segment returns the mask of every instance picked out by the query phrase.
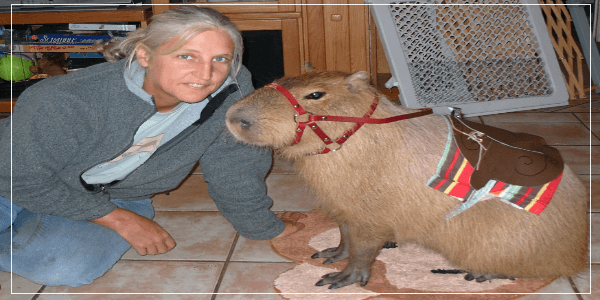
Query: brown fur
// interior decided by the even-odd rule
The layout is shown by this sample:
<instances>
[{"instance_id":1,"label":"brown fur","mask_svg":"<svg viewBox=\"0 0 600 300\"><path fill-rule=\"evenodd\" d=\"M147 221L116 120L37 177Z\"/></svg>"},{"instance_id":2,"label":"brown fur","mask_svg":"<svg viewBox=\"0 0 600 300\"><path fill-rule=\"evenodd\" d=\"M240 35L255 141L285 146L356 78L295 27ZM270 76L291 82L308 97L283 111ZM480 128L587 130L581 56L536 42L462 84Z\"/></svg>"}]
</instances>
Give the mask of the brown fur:
<instances>
[{"instance_id":1,"label":"brown fur","mask_svg":"<svg viewBox=\"0 0 600 300\"><path fill-rule=\"evenodd\" d=\"M227 118L229 128L236 138L250 144L273 147L280 156L293 161L300 175L317 196L323 209L330 218L350 228L350 265L368 244L379 244L388 240L417 242L442 254L452 263L470 272L500 274L515 277L544 278L575 275L587 266L588 238L587 198L585 188L567 165L562 180L549 206L539 215L512 207L496 199L482 201L450 220L445 220L444 216L458 205L460 201L424 185L434 173L445 146L448 131L446 123L441 116L432 115L385 124L366 124L351 137L340 151L317 155L305 155L323 148L323 142L308 128L299 145L287 146L293 139L297 125L294 120L295 111L284 97L275 89L267 87L258 90L230 108ZM316 114L359 117L366 113L376 91L368 82L365 74L361 72L352 75L335 72L312 72L297 77L275 81L289 90L306 110ZM383 95L379 95L380 103L372 117L381 118L412 112L387 100ZM319 126L331 137L336 138L355 124L338 122L319 122ZM325 92L326 96L317 100L304 100L304 96L314 92ZM251 126L239 127L239 118L249 121Z\"/></svg>"}]
</instances>

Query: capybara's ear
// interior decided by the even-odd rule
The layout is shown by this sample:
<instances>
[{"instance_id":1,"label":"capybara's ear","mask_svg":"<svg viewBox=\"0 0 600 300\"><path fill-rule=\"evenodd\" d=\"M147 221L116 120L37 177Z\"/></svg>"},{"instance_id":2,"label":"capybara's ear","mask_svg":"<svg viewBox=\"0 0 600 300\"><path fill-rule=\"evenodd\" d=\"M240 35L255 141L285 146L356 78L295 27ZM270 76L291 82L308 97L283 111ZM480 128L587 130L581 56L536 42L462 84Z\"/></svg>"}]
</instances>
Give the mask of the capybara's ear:
<instances>
[{"instance_id":1,"label":"capybara's ear","mask_svg":"<svg viewBox=\"0 0 600 300\"><path fill-rule=\"evenodd\" d=\"M368 88L369 84L369 79L367 73L364 71L359 71L347 77L347 84L348 88L351 93L358 93L362 90Z\"/></svg>"},{"instance_id":2,"label":"capybara's ear","mask_svg":"<svg viewBox=\"0 0 600 300\"><path fill-rule=\"evenodd\" d=\"M314 67L312 65L308 60L305 64L305 69L308 73L309 72L315 71Z\"/></svg>"}]
</instances>

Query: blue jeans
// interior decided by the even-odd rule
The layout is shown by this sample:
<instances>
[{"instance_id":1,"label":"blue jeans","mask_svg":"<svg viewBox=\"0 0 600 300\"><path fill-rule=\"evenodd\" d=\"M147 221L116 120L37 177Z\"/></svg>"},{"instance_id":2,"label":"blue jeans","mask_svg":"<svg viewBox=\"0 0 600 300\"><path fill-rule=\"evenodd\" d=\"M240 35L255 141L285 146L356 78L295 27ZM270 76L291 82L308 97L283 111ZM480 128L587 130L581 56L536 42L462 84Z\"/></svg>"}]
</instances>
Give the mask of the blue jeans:
<instances>
[{"instance_id":1,"label":"blue jeans","mask_svg":"<svg viewBox=\"0 0 600 300\"><path fill-rule=\"evenodd\" d=\"M110 228L87 221L77 221L49 215L36 214L12 204L13 215L12 222L12 272L39 284L56 286L63 285L75 287L91 283L110 269L131 246L116 232ZM5 198L0 196L0 271L11 272L11 251L10 247L11 229L11 202ZM119 207L129 210L150 219L154 218L154 211L150 199L135 201L110 200Z\"/></svg>"}]
</instances>

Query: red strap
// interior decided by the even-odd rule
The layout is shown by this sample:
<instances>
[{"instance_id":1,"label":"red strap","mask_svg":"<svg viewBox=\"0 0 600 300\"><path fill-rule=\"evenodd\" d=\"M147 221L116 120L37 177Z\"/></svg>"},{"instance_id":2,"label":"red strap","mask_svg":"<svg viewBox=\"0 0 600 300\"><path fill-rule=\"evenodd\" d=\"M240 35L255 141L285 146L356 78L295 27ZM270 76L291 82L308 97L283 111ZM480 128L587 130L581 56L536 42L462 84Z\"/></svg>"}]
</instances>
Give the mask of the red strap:
<instances>
[{"instance_id":1,"label":"red strap","mask_svg":"<svg viewBox=\"0 0 600 300\"><path fill-rule=\"evenodd\" d=\"M325 115L309 115L309 121L329 121L348 122L361 123L380 124L393 122L431 114L433 110L427 109L421 109L421 111L413 113L401 115L394 116L386 118L379 118L381 119L362 117L364 118L350 117L333 116Z\"/></svg>"},{"instance_id":2,"label":"red strap","mask_svg":"<svg viewBox=\"0 0 600 300\"><path fill-rule=\"evenodd\" d=\"M302 115L306 113L306 112L300 105L291 93L285 88L284 87L274 83L269 84L265 85L267 87L271 87L277 89L280 93L284 95L292 105L294 109L298 112L299 115Z\"/></svg>"}]
</instances>

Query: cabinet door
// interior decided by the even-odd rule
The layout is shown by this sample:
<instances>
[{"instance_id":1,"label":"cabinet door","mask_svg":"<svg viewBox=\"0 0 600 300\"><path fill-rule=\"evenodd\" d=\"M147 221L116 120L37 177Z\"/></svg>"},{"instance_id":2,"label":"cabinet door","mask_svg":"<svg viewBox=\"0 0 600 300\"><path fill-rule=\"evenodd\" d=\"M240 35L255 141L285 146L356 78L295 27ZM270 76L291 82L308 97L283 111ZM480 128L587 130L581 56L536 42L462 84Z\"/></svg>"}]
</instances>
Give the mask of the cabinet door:
<instances>
[{"instance_id":1,"label":"cabinet door","mask_svg":"<svg viewBox=\"0 0 600 300\"><path fill-rule=\"evenodd\" d=\"M368 5L347 5L351 4L364 4L363 0L305 0L306 4L329 4L327 5L309 5L303 6L304 25L306 34L305 45L307 52L306 58L318 70L332 70L349 72L364 71L370 72L369 22Z\"/></svg>"},{"instance_id":2,"label":"cabinet door","mask_svg":"<svg viewBox=\"0 0 600 300\"><path fill-rule=\"evenodd\" d=\"M300 6L295 4L299 4L300 0L282 0L260 1L238 1L234 2L225 0L221 1L214 1L208 2L205 0L193 0L185 4L193 4L195 3L201 5L208 4L212 4L219 7L218 11L224 14L235 13L264 13L287 12L300 12ZM159 14L181 3L174 3L170 5L170 0L152 0L154 14Z\"/></svg>"}]
</instances>

